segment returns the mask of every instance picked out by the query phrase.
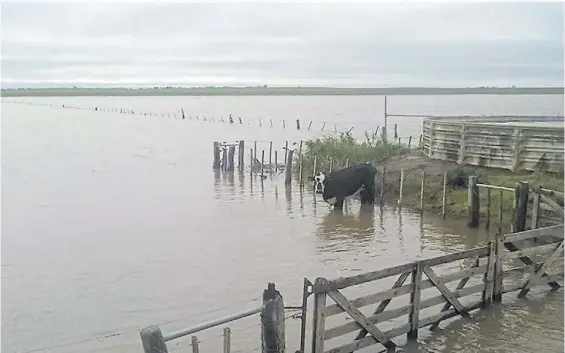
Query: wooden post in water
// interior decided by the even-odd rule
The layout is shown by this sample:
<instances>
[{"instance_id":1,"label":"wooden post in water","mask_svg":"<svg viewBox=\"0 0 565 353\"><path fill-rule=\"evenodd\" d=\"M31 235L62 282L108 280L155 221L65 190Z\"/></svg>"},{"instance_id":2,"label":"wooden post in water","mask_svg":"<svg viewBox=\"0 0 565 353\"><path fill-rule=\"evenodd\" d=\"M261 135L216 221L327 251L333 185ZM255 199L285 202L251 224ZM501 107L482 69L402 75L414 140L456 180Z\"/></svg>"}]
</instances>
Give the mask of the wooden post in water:
<instances>
[{"instance_id":1,"label":"wooden post in water","mask_svg":"<svg viewBox=\"0 0 565 353\"><path fill-rule=\"evenodd\" d=\"M214 160L213 161L213 169L220 169L220 151L219 144L218 142L214 142L213 145Z\"/></svg>"},{"instance_id":2,"label":"wooden post in water","mask_svg":"<svg viewBox=\"0 0 565 353\"><path fill-rule=\"evenodd\" d=\"M503 190L500 190L499 197L499 219L498 229L498 233L501 234L502 230L503 212Z\"/></svg>"},{"instance_id":3,"label":"wooden post in water","mask_svg":"<svg viewBox=\"0 0 565 353\"><path fill-rule=\"evenodd\" d=\"M422 134L420 134L419 139L419 141L418 146L421 147L422 145Z\"/></svg>"},{"instance_id":4,"label":"wooden post in water","mask_svg":"<svg viewBox=\"0 0 565 353\"><path fill-rule=\"evenodd\" d=\"M324 122L322 127L321 130L322 132L324 130L326 123L327 122Z\"/></svg>"},{"instance_id":5,"label":"wooden post in water","mask_svg":"<svg viewBox=\"0 0 565 353\"><path fill-rule=\"evenodd\" d=\"M302 186L303 164L303 159L302 150L303 142L304 141L300 140L299 149L298 148L299 158L299 185Z\"/></svg>"},{"instance_id":6,"label":"wooden post in water","mask_svg":"<svg viewBox=\"0 0 565 353\"><path fill-rule=\"evenodd\" d=\"M479 224L479 209L480 205L479 192L477 184L477 176L469 176L468 183L468 215L467 226L471 228L477 228Z\"/></svg>"},{"instance_id":7,"label":"wooden post in water","mask_svg":"<svg viewBox=\"0 0 565 353\"><path fill-rule=\"evenodd\" d=\"M443 181L442 200L442 219L446 220L446 202L447 182L447 171L444 171Z\"/></svg>"},{"instance_id":8,"label":"wooden post in water","mask_svg":"<svg viewBox=\"0 0 565 353\"><path fill-rule=\"evenodd\" d=\"M296 119L296 126L297 130L300 130L300 120L298 119Z\"/></svg>"},{"instance_id":9,"label":"wooden post in water","mask_svg":"<svg viewBox=\"0 0 565 353\"><path fill-rule=\"evenodd\" d=\"M409 150L411 148L411 144L412 136L409 136L408 146Z\"/></svg>"},{"instance_id":10,"label":"wooden post in water","mask_svg":"<svg viewBox=\"0 0 565 353\"><path fill-rule=\"evenodd\" d=\"M223 353L230 353L231 351L231 330L229 327L225 327L223 330Z\"/></svg>"},{"instance_id":11,"label":"wooden post in water","mask_svg":"<svg viewBox=\"0 0 565 353\"><path fill-rule=\"evenodd\" d=\"M424 210L424 188L425 184L426 174L425 169L422 173L421 183L420 198L420 210L423 214Z\"/></svg>"},{"instance_id":12,"label":"wooden post in water","mask_svg":"<svg viewBox=\"0 0 565 353\"><path fill-rule=\"evenodd\" d=\"M381 205L383 202L384 191L385 187L385 183L386 167L383 167L383 170L381 180L380 200Z\"/></svg>"},{"instance_id":13,"label":"wooden post in water","mask_svg":"<svg viewBox=\"0 0 565 353\"><path fill-rule=\"evenodd\" d=\"M140 333L144 353L166 353L168 352L166 344L161 331L158 326L151 326L141 330Z\"/></svg>"},{"instance_id":14,"label":"wooden post in water","mask_svg":"<svg viewBox=\"0 0 565 353\"><path fill-rule=\"evenodd\" d=\"M276 149L274 152L274 167L275 173L278 173L278 152Z\"/></svg>"},{"instance_id":15,"label":"wooden post in water","mask_svg":"<svg viewBox=\"0 0 565 353\"><path fill-rule=\"evenodd\" d=\"M235 163L234 164L235 150L235 146L231 146L229 147L228 156L228 161L226 170L231 171L233 172Z\"/></svg>"},{"instance_id":16,"label":"wooden post in water","mask_svg":"<svg viewBox=\"0 0 565 353\"><path fill-rule=\"evenodd\" d=\"M267 288L263 293L263 307L260 314L261 320L261 331L262 353L285 353L285 329L284 306L283 296L275 288L275 283L269 283Z\"/></svg>"},{"instance_id":17,"label":"wooden post in water","mask_svg":"<svg viewBox=\"0 0 565 353\"><path fill-rule=\"evenodd\" d=\"M196 336L192 336L191 339L192 353L199 353L199 342L197 337Z\"/></svg>"},{"instance_id":18,"label":"wooden post in water","mask_svg":"<svg viewBox=\"0 0 565 353\"><path fill-rule=\"evenodd\" d=\"M285 144L285 154L284 161L285 165L286 165L288 157L288 141L286 141Z\"/></svg>"},{"instance_id":19,"label":"wooden post in water","mask_svg":"<svg viewBox=\"0 0 565 353\"><path fill-rule=\"evenodd\" d=\"M228 155L228 150L226 146L223 146L222 151L222 164L221 168L224 170L228 169L227 168L228 158L227 153Z\"/></svg>"},{"instance_id":20,"label":"wooden post in water","mask_svg":"<svg viewBox=\"0 0 565 353\"><path fill-rule=\"evenodd\" d=\"M289 185L291 184L292 176L292 163L294 150L287 150L286 161L286 168L285 173L286 171L285 178L285 185Z\"/></svg>"},{"instance_id":21,"label":"wooden post in water","mask_svg":"<svg viewBox=\"0 0 565 353\"><path fill-rule=\"evenodd\" d=\"M529 186L528 182L517 182L515 190L515 207L514 228L514 232L520 232L525 231L526 226L527 212L529 193Z\"/></svg>"},{"instance_id":22,"label":"wooden post in water","mask_svg":"<svg viewBox=\"0 0 565 353\"><path fill-rule=\"evenodd\" d=\"M502 257L504 249L504 240L503 242L504 235L500 232L495 235L495 248L496 256L495 254L494 275L493 294L492 298L493 302L501 302L502 297L503 277L503 259Z\"/></svg>"},{"instance_id":23,"label":"wooden post in water","mask_svg":"<svg viewBox=\"0 0 565 353\"><path fill-rule=\"evenodd\" d=\"M315 176L316 175L317 161L317 157L318 156L314 155L313 165L312 176Z\"/></svg>"},{"instance_id":24,"label":"wooden post in water","mask_svg":"<svg viewBox=\"0 0 565 353\"><path fill-rule=\"evenodd\" d=\"M253 157L256 161L257 157L257 141L254 141L254 153Z\"/></svg>"},{"instance_id":25,"label":"wooden post in water","mask_svg":"<svg viewBox=\"0 0 565 353\"><path fill-rule=\"evenodd\" d=\"M244 169L244 157L245 145L243 140L241 140L240 142L239 140L238 157L238 165L241 171L242 170Z\"/></svg>"},{"instance_id":26,"label":"wooden post in water","mask_svg":"<svg viewBox=\"0 0 565 353\"><path fill-rule=\"evenodd\" d=\"M254 161L253 154L254 156L253 150L252 148L250 151L250 174L252 177L253 173Z\"/></svg>"},{"instance_id":27,"label":"wooden post in water","mask_svg":"<svg viewBox=\"0 0 565 353\"><path fill-rule=\"evenodd\" d=\"M397 139L398 137L398 135L397 124L394 124L394 138Z\"/></svg>"},{"instance_id":28,"label":"wooden post in water","mask_svg":"<svg viewBox=\"0 0 565 353\"><path fill-rule=\"evenodd\" d=\"M312 123L312 122L311 120L308 126L308 130L310 130Z\"/></svg>"},{"instance_id":29,"label":"wooden post in water","mask_svg":"<svg viewBox=\"0 0 565 353\"><path fill-rule=\"evenodd\" d=\"M269 146L269 163L270 171L272 172L273 168L272 170L272 148L273 144L272 141L270 141Z\"/></svg>"},{"instance_id":30,"label":"wooden post in water","mask_svg":"<svg viewBox=\"0 0 565 353\"><path fill-rule=\"evenodd\" d=\"M263 149L261 152L261 168L260 172L261 170L260 176L262 177L264 175L264 162L265 152ZM263 180L262 178L260 179Z\"/></svg>"},{"instance_id":31,"label":"wooden post in water","mask_svg":"<svg viewBox=\"0 0 565 353\"><path fill-rule=\"evenodd\" d=\"M401 206L402 202L403 192L404 174L404 170L402 169L400 172L400 179L399 192L398 205Z\"/></svg>"},{"instance_id":32,"label":"wooden post in water","mask_svg":"<svg viewBox=\"0 0 565 353\"><path fill-rule=\"evenodd\" d=\"M286 128L286 124L285 120L282 120L283 129L284 128Z\"/></svg>"}]
</instances>

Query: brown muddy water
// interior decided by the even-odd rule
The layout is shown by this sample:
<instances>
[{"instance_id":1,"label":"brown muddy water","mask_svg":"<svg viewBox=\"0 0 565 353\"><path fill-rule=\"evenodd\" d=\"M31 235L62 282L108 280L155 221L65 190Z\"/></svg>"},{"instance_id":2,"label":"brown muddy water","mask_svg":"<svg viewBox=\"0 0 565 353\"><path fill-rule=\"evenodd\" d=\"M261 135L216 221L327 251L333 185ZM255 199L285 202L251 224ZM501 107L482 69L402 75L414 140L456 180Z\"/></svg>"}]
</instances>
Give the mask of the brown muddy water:
<instances>
[{"instance_id":1,"label":"brown muddy water","mask_svg":"<svg viewBox=\"0 0 565 353\"><path fill-rule=\"evenodd\" d=\"M230 113L247 118L250 124L236 125L155 117L2 102L2 352L141 352L138 329L150 324L160 324L166 333L259 305L266 282L275 282L287 305L300 305L302 278L335 277L355 274L482 245L492 234L466 229L460 220L445 221L389 206L362 209L357 201L349 201L343 214L334 213L307 188L285 188L282 174L261 181L248 173L231 175L212 171L212 141L245 140L248 149L256 139L260 149L267 149L271 139L281 155L283 143L321 135L319 131L296 131L251 123L260 117L276 119L327 121L339 127L354 126L357 133L382 123L382 97L72 97L66 98L9 98L13 101L84 107L99 106L174 113L183 108L188 115L226 116ZM420 330L419 347L405 346L409 352L563 352L563 292L549 293L544 288L534 290L527 300L516 300L506 295L502 304L475 314L471 320L454 319L441 325L439 331ZM427 114L563 114L563 96L406 96L389 98L389 112ZM232 349L240 353L260 350L258 315L232 324ZM221 349L221 327L198 334L203 352ZM389 124L398 123L401 136L420 135L421 119L390 119ZM298 349L299 319L287 319L287 351ZM171 352L189 351L190 336L170 343Z\"/></svg>"}]
</instances>

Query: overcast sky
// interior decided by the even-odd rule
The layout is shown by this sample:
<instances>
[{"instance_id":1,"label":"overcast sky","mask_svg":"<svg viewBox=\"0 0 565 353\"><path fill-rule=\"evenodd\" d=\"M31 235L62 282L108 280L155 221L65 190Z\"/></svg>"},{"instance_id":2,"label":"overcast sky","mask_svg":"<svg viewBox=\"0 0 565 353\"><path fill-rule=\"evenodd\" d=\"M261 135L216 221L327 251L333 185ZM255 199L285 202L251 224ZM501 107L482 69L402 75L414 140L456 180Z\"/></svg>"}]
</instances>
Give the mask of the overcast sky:
<instances>
[{"instance_id":1,"label":"overcast sky","mask_svg":"<svg viewBox=\"0 0 565 353\"><path fill-rule=\"evenodd\" d=\"M176 85L232 85L373 86L441 86L445 87L488 86L562 86L564 79L564 15L562 3L520 2L515 3L461 2L355 2L298 4L266 2L237 3L233 2L203 3L130 2L120 3L91 1L81 3L23 3L11 2L2 4L2 87L18 87L74 85L133 86Z\"/></svg>"}]
</instances>

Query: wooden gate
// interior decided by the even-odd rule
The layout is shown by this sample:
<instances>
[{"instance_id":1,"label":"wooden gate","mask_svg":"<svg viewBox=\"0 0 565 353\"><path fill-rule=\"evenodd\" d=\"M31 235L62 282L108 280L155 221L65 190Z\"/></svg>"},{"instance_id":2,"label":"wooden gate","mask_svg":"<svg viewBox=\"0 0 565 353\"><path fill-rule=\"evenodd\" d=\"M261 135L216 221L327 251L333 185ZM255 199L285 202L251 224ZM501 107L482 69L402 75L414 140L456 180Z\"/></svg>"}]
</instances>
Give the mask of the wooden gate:
<instances>
[{"instance_id":1,"label":"wooden gate","mask_svg":"<svg viewBox=\"0 0 565 353\"><path fill-rule=\"evenodd\" d=\"M518 297L524 297L534 285L548 284L553 291L561 287L560 281L563 276L563 239L564 225L556 226L498 236L485 246L349 277L332 280L317 278L310 293L314 295L312 353L350 353L379 343L389 352L396 352L397 345L392 339L405 333L409 339L415 339L420 328L428 326L433 330L443 320L457 316L470 317L469 312L490 304L494 301L501 301L503 293L519 290ZM343 292L346 288L370 284L394 276L398 276L390 289L350 299ZM341 322L328 328L333 315L345 314L354 321L345 323ZM409 303L386 310L392 300L409 295ZM443 303L439 312L424 315L423 310ZM360 309L378 303L371 315L365 314ZM519 260L523 266L504 269L511 261ZM343 341L327 350L328 341L339 338ZM421 294L424 290L433 288L439 291L439 295ZM442 265L448 265L452 270L439 272L433 268ZM515 273L526 274L527 278L512 282ZM555 274L548 270L558 264L562 264ZM404 324L398 325L398 319L405 317ZM467 261L459 266L452 264L458 261ZM448 284L456 281L457 285L449 288ZM409 276L410 284L405 284ZM334 302L327 304L328 298ZM349 338L346 334L356 334Z\"/></svg>"}]
</instances>

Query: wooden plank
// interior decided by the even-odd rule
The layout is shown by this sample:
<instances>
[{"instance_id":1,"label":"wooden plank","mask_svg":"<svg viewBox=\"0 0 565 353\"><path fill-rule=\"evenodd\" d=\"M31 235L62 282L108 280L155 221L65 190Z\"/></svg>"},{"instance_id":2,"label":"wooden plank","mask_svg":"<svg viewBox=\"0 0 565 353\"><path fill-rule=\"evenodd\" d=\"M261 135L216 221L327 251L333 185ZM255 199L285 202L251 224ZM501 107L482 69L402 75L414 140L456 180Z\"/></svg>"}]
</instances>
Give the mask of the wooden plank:
<instances>
[{"instance_id":1,"label":"wooden plank","mask_svg":"<svg viewBox=\"0 0 565 353\"><path fill-rule=\"evenodd\" d=\"M533 265L535 262L528 257L524 256L519 258L520 261L526 265ZM518 249L517 247L512 244L514 243L504 243L504 246L509 249L507 250L513 251L517 251ZM559 283L555 282L549 282L548 284L555 290L560 288L561 286ZM503 260L499 258L497 262L498 263L502 264ZM498 254L502 253L497 250L497 254ZM547 275L545 272L543 275Z\"/></svg>"},{"instance_id":2,"label":"wooden plank","mask_svg":"<svg viewBox=\"0 0 565 353\"><path fill-rule=\"evenodd\" d=\"M384 312L384 311L390 302L391 302L392 298L391 299L387 299L382 301L374 312L373 316L380 313ZM410 273L405 273L401 275L400 275L396 282L393 284L392 288L398 288L402 286ZM368 332L363 327L356 337L356 340L365 337Z\"/></svg>"},{"instance_id":3,"label":"wooden plank","mask_svg":"<svg viewBox=\"0 0 565 353\"><path fill-rule=\"evenodd\" d=\"M564 242L562 241L559 245L554 251L548 259L546 259L542 266L527 280L523 288L518 295L519 298L524 297L529 291L533 281L534 283L539 280L549 266L562 254L564 247Z\"/></svg>"},{"instance_id":4,"label":"wooden plank","mask_svg":"<svg viewBox=\"0 0 565 353\"><path fill-rule=\"evenodd\" d=\"M314 285L313 292L328 291L333 291L381 279L396 275L413 270L418 262L413 262L411 263L405 264L349 277L344 277L329 281L323 285ZM449 254L440 256L433 258L422 260L426 266L432 266L468 258L481 257L488 256L489 246L484 246Z\"/></svg>"},{"instance_id":5,"label":"wooden plank","mask_svg":"<svg viewBox=\"0 0 565 353\"><path fill-rule=\"evenodd\" d=\"M555 242L550 244L542 245L510 252L504 252L501 257L505 260L514 259L528 256L539 255L543 255L552 254L554 250L559 246Z\"/></svg>"},{"instance_id":6,"label":"wooden plank","mask_svg":"<svg viewBox=\"0 0 565 353\"><path fill-rule=\"evenodd\" d=\"M540 206L540 202L541 198L539 193L534 193L533 196L532 214L531 217L531 225L532 229L537 229L539 224Z\"/></svg>"},{"instance_id":7,"label":"wooden plank","mask_svg":"<svg viewBox=\"0 0 565 353\"><path fill-rule=\"evenodd\" d=\"M424 266L423 271L428 277L435 285L436 287L445 297L453 306L455 308L460 312L462 316L467 317L469 316L464 307L451 292L441 281L437 276L433 270L428 266Z\"/></svg>"},{"instance_id":8,"label":"wooden plank","mask_svg":"<svg viewBox=\"0 0 565 353\"><path fill-rule=\"evenodd\" d=\"M544 195L540 195L541 197L541 202L546 204L553 208L556 213L560 214L560 217L563 218L563 207L561 206L551 198Z\"/></svg>"},{"instance_id":9,"label":"wooden plank","mask_svg":"<svg viewBox=\"0 0 565 353\"><path fill-rule=\"evenodd\" d=\"M358 308L377 303L378 302L390 299L411 293L414 287L413 284L407 284L397 288L393 288L373 294L366 295L353 300L350 302ZM474 268L470 268L455 272L446 274L438 278L444 283L449 283L453 281L483 273L486 272L486 265ZM325 307L325 316L328 317L344 312L339 305L335 304ZM435 286L430 280L423 280L421 284L421 290L431 288Z\"/></svg>"},{"instance_id":10,"label":"wooden plank","mask_svg":"<svg viewBox=\"0 0 565 353\"><path fill-rule=\"evenodd\" d=\"M388 349L394 349L396 346L396 344L390 340L387 336L372 323L356 308L338 291L333 291L326 293L335 301L358 323L366 330L376 339L381 343Z\"/></svg>"},{"instance_id":11,"label":"wooden plank","mask_svg":"<svg viewBox=\"0 0 565 353\"><path fill-rule=\"evenodd\" d=\"M318 293L314 293L313 330L312 353L324 353L324 344L325 320L325 316L324 311L326 304L326 292L320 292ZM321 278L317 278L313 286L320 285L324 285L327 279Z\"/></svg>"},{"instance_id":12,"label":"wooden plank","mask_svg":"<svg viewBox=\"0 0 565 353\"><path fill-rule=\"evenodd\" d=\"M466 250L451 254L439 256L434 258L423 260L425 266L435 266L441 264L455 261L468 258L481 257L488 256L489 249L487 245L482 247L478 247L473 249Z\"/></svg>"},{"instance_id":13,"label":"wooden plank","mask_svg":"<svg viewBox=\"0 0 565 353\"><path fill-rule=\"evenodd\" d=\"M484 188L500 190L505 191L509 191L513 192L515 191L514 188L505 187L501 186L492 185L486 184L479 183L475 184L479 187L483 187Z\"/></svg>"},{"instance_id":14,"label":"wooden plank","mask_svg":"<svg viewBox=\"0 0 565 353\"><path fill-rule=\"evenodd\" d=\"M324 284L314 285L313 292L328 291L333 291L377 280L404 273L412 270L416 265L416 261L411 263L405 264L383 269L350 277L344 277L329 281Z\"/></svg>"},{"instance_id":15,"label":"wooden plank","mask_svg":"<svg viewBox=\"0 0 565 353\"><path fill-rule=\"evenodd\" d=\"M470 277L466 277L466 278L461 279L457 286L456 285L456 290L460 290L463 289L467 282L469 281ZM446 311L450 308L451 304L450 302L446 302L440 311L441 312ZM431 324L430 328L428 329L433 330L439 325L439 322L434 322L436 323ZM479 265L479 259L477 259L473 266L474 267L478 267Z\"/></svg>"},{"instance_id":16,"label":"wooden plank","mask_svg":"<svg viewBox=\"0 0 565 353\"><path fill-rule=\"evenodd\" d=\"M360 340L331 349L324 353L350 353L356 350L360 350L378 343L374 338L369 336ZM424 319L420 321L420 328L427 326L436 321L441 321L460 315L455 309L449 309L451 310ZM386 331L385 334L390 337L395 337L406 334L410 331L410 325L408 324ZM467 312L481 308L482 304L480 301L467 307Z\"/></svg>"},{"instance_id":17,"label":"wooden plank","mask_svg":"<svg viewBox=\"0 0 565 353\"><path fill-rule=\"evenodd\" d=\"M385 311L381 313L370 316L368 320L374 323L383 322L403 316L411 313L412 305L409 304L401 307ZM362 327L356 322L350 322L342 325L333 327L325 332L325 339L329 340L357 330ZM458 298L481 292L484 288L484 284L480 284L454 291L453 294ZM420 301L420 310L447 302L443 295L439 295Z\"/></svg>"},{"instance_id":18,"label":"wooden plank","mask_svg":"<svg viewBox=\"0 0 565 353\"><path fill-rule=\"evenodd\" d=\"M558 237L563 238L565 229L565 226L562 224L554 226L541 228L520 232L504 235L504 242L515 242L534 238L538 238L548 236L554 236Z\"/></svg>"},{"instance_id":19,"label":"wooden plank","mask_svg":"<svg viewBox=\"0 0 565 353\"><path fill-rule=\"evenodd\" d=\"M412 282L414 289L410 297L410 303L412 307L409 316L409 322L411 329L408 335L408 339L416 339L418 332L419 315L420 309L421 293L422 273L424 265L420 262L416 265L416 269L412 273Z\"/></svg>"}]
</instances>

